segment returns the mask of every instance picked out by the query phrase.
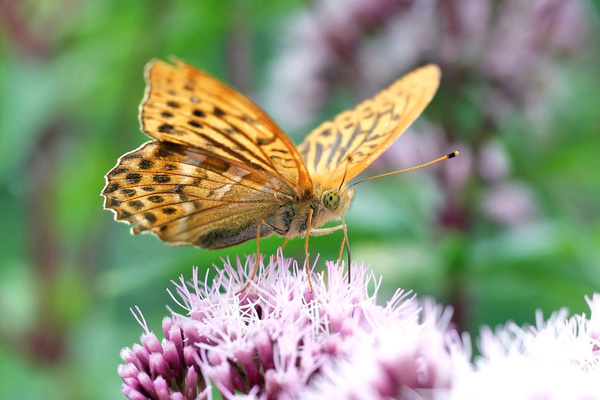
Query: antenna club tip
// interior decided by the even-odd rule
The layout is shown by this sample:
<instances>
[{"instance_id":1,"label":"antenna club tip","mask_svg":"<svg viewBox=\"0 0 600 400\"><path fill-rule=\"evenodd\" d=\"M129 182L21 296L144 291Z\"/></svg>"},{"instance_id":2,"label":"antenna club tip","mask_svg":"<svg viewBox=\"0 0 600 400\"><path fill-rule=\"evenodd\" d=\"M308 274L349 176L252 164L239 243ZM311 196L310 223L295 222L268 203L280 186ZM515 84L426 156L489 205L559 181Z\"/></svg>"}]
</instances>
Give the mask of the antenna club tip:
<instances>
[{"instance_id":1,"label":"antenna club tip","mask_svg":"<svg viewBox=\"0 0 600 400\"><path fill-rule=\"evenodd\" d=\"M453 158L459 155L459 152L457 151L455 151L447 155L447 157L448 159Z\"/></svg>"}]
</instances>

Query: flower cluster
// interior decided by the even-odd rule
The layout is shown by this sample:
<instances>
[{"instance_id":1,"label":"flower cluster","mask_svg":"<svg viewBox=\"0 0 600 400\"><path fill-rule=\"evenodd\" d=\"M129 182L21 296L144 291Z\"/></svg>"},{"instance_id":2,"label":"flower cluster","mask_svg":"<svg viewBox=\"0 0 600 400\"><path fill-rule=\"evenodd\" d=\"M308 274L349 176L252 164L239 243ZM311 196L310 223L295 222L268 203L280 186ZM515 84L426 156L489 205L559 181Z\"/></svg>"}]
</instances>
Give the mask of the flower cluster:
<instances>
[{"instance_id":1,"label":"flower cluster","mask_svg":"<svg viewBox=\"0 0 600 400\"><path fill-rule=\"evenodd\" d=\"M119 373L125 382L123 392L131 399L184 399L211 398L211 384L226 398L235 398L288 399L323 396L334 390L337 398L349 397L361 386L377 398L383 398L403 390L448 389L454 378L452 370L452 349L457 339L448 334L450 315L431 302L420 305L413 295L399 290L384 307L375 304L379 283L368 268L352 263L352 282L348 283L343 266L327 262L327 275L314 273L312 293L305 274L293 260L284 258L280 252L265 266L261 264L260 279L240 295L234 295L248 279L247 271L253 266L254 259L249 256L244 266L238 258L235 269L228 260L210 285L199 280L195 268L193 281L188 284L182 279L177 288L179 303L186 311L186 316L175 313L163 320L164 339L161 343L142 321L145 331L140 344L121 351L125 363L119 367ZM364 364L359 370L339 366L355 376L343 393L328 384L335 381L336 365L343 362Z\"/></svg>"},{"instance_id":2,"label":"flower cluster","mask_svg":"<svg viewBox=\"0 0 600 400\"><path fill-rule=\"evenodd\" d=\"M242 295L234 295L245 283L254 261L250 256L244 265L238 258L233 266L228 260L209 285L208 278L201 281L195 268L193 281L176 283L177 294L171 296L185 311L185 315L173 312L162 321L164 338L161 342L140 316L140 322L145 330L140 343L123 350L121 355L126 364L119 365L119 373L124 382L123 393L130 399L211 399L215 389L226 399L381 399L496 398L500 392L503 398L551 398L574 382L572 392L585 399L600 399L600 294L587 301L593 313L589 319L584 315L568 318L565 309L545 322L540 317L536 328L523 328L510 324L494 333L487 329L482 330L480 347L481 355L472 363L469 335L459 335L450 322L451 312L430 300L418 301L414 295L398 290L385 307L376 304L379 282L369 268L352 263L352 282L348 282L342 266L328 261L326 274L314 274L312 293L305 274L294 260L283 258L281 251L265 265L261 263L261 276Z\"/></svg>"}]
</instances>

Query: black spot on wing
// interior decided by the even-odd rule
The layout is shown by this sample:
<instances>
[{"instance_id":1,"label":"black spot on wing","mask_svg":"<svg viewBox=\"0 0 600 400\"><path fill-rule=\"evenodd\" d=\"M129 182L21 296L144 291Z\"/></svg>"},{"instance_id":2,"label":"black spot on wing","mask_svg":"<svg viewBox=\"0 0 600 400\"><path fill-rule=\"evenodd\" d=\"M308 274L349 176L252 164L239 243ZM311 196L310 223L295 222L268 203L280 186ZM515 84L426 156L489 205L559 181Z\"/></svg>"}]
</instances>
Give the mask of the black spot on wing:
<instances>
[{"instance_id":1,"label":"black spot on wing","mask_svg":"<svg viewBox=\"0 0 600 400\"><path fill-rule=\"evenodd\" d=\"M142 158L143 156L140 154L127 154L121 157L121 161L124 161L138 158Z\"/></svg>"},{"instance_id":2,"label":"black spot on wing","mask_svg":"<svg viewBox=\"0 0 600 400\"><path fill-rule=\"evenodd\" d=\"M138 165L138 168L144 170L152 168L152 167L154 164L154 162L150 160L146 159L142 159Z\"/></svg>"},{"instance_id":3,"label":"black spot on wing","mask_svg":"<svg viewBox=\"0 0 600 400\"><path fill-rule=\"evenodd\" d=\"M154 175L153 178L154 182L159 183L166 183L170 182L171 179L170 176L163 174L156 174L158 175Z\"/></svg>"},{"instance_id":4,"label":"black spot on wing","mask_svg":"<svg viewBox=\"0 0 600 400\"><path fill-rule=\"evenodd\" d=\"M140 182L142 178L141 174L137 173L129 173L125 178L128 183L131 184L136 184Z\"/></svg>"},{"instance_id":5,"label":"black spot on wing","mask_svg":"<svg viewBox=\"0 0 600 400\"><path fill-rule=\"evenodd\" d=\"M131 208L137 211L141 210L144 206L143 202L139 200L132 200L134 201L130 201L128 204Z\"/></svg>"},{"instance_id":6,"label":"black spot on wing","mask_svg":"<svg viewBox=\"0 0 600 400\"><path fill-rule=\"evenodd\" d=\"M269 138L260 138L260 136L257 140L257 144L261 146L266 145L273 143L276 139L276 138L277 137L273 136Z\"/></svg>"},{"instance_id":7,"label":"black spot on wing","mask_svg":"<svg viewBox=\"0 0 600 400\"><path fill-rule=\"evenodd\" d=\"M158 147L157 148L154 155L158 158L168 158L172 156L173 152L171 149L167 148L167 145L163 145Z\"/></svg>"},{"instance_id":8,"label":"black spot on wing","mask_svg":"<svg viewBox=\"0 0 600 400\"><path fill-rule=\"evenodd\" d=\"M154 213L148 212L146 213L144 213L144 218L151 224L152 224L156 223L157 219Z\"/></svg>"},{"instance_id":9,"label":"black spot on wing","mask_svg":"<svg viewBox=\"0 0 600 400\"><path fill-rule=\"evenodd\" d=\"M121 173L128 172L129 170L129 169L124 167L120 167L115 169L110 172L111 175L116 175Z\"/></svg>"},{"instance_id":10,"label":"black spot on wing","mask_svg":"<svg viewBox=\"0 0 600 400\"><path fill-rule=\"evenodd\" d=\"M121 201L111 196L109 197L107 197L106 207L110 208L117 207L121 205Z\"/></svg>"},{"instance_id":11,"label":"black spot on wing","mask_svg":"<svg viewBox=\"0 0 600 400\"><path fill-rule=\"evenodd\" d=\"M319 136L323 137L327 137L331 136L332 133L331 128L329 128L322 130L319 134Z\"/></svg>"},{"instance_id":12,"label":"black spot on wing","mask_svg":"<svg viewBox=\"0 0 600 400\"><path fill-rule=\"evenodd\" d=\"M251 118L246 116L242 116L241 119L247 123L252 125L256 124L256 122L255 120Z\"/></svg>"},{"instance_id":13,"label":"black spot on wing","mask_svg":"<svg viewBox=\"0 0 600 400\"><path fill-rule=\"evenodd\" d=\"M104 193L110 194L119 189L120 189L120 184L116 182L112 182L114 183L109 184L104 191Z\"/></svg>"},{"instance_id":14,"label":"black spot on wing","mask_svg":"<svg viewBox=\"0 0 600 400\"><path fill-rule=\"evenodd\" d=\"M124 209L119 209L118 216L119 219L128 219L132 218L132 214L127 211L123 210Z\"/></svg>"},{"instance_id":15,"label":"black spot on wing","mask_svg":"<svg viewBox=\"0 0 600 400\"><path fill-rule=\"evenodd\" d=\"M136 194L136 190L134 189L128 188L121 190L121 193L127 197L132 197Z\"/></svg>"},{"instance_id":16,"label":"black spot on wing","mask_svg":"<svg viewBox=\"0 0 600 400\"><path fill-rule=\"evenodd\" d=\"M174 128L172 125L168 124L162 124L158 129L159 132L164 133L173 133Z\"/></svg>"}]
</instances>

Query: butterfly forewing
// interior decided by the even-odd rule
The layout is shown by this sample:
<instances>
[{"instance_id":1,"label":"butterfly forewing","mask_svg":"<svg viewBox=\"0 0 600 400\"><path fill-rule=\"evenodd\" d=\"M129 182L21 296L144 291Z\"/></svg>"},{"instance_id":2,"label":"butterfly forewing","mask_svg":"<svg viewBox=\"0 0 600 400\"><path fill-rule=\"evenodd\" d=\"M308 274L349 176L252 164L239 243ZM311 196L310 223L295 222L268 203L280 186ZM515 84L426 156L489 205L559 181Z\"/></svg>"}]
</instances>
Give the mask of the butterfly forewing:
<instances>
[{"instance_id":1,"label":"butterfly forewing","mask_svg":"<svg viewBox=\"0 0 600 400\"><path fill-rule=\"evenodd\" d=\"M156 140L181 144L209 151L217 157L225 159L233 159L259 170L264 170L279 177L301 193L312 190L311 179L294 145L275 123L257 106L244 96L208 75L178 60L172 65L158 59L149 63L146 69L147 91L141 106L140 117L143 131Z\"/></svg>"},{"instance_id":2,"label":"butterfly forewing","mask_svg":"<svg viewBox=\"0 0 600 400\"><path fill-rule=\"evenodd\" d=\"M107 174L108 183L103 192L106 198L105 207L113 209L119 219L134 223L132 233L151 231L167 243L175 245L187 244L207 248L226 247L256 237L256 224L261 218L269 221L280 206L278 202L291 202L295 197L294 190L277 176L265 173L231 160L220 159L202 150L176 144L155 141L146 143L136 150L121 157L116 167ZM265 225L262 234L266 236L270 232Z\"/></svg>"},{"instance_id":3,"label":"butterfly forewing","mask_svg":"<svg viewBox=\"0 0 600 400\"><path fill-rule=\"evenodd\" d=\"M340 184L346 171L346 182L356 176L375 160L418 116L431 100L439 85L440 75L439 67L432 65L428 65L408 74L371 99L364 101L352 110L341 113L332 120L324 123L311 132L298 148L315 185L323 184L332 187Z\"/></svg>"}]
</instances>

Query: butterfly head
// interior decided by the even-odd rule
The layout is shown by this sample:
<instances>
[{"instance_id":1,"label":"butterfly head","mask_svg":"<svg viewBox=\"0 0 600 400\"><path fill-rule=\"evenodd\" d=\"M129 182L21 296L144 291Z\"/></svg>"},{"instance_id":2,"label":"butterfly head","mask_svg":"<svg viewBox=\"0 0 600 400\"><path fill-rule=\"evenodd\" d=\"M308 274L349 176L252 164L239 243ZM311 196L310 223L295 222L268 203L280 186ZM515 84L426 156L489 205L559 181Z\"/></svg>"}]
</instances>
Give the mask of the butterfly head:
<instances>
[{"instance_id":1,"label":"butterfly head","mask_svg":"<svg viewBox=\"0 0 600 400\"><path fill-rule=\"evenodd\" d=\"M349 189L345 186L340 187L342 188L329 189L322 191L320 200L323 208L331 213L333 218L339 219L345 215L350 205L354 193L354 189Z\"/></svg>"}]
</instances>

